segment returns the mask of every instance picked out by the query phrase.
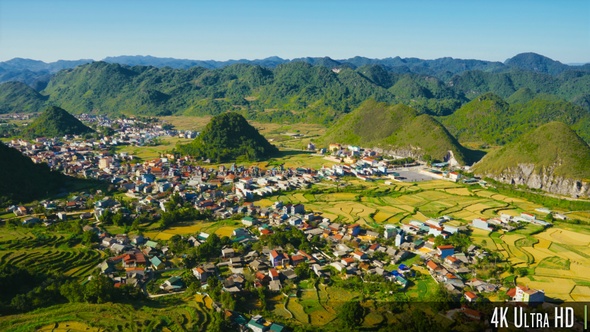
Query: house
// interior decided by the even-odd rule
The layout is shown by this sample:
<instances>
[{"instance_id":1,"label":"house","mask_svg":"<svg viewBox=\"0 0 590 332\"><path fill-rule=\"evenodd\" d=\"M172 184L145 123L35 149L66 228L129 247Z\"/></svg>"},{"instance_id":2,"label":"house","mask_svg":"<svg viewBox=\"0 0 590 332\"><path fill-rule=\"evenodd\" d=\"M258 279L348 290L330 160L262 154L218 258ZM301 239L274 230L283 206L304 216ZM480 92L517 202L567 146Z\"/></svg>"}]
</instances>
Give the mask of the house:
<instances>
[{"instance_id":1,"label":"house","mask_svg":"<svg viewBox=\"0 0 590 332\"><path fill-rule=\"evenodd\" d=\"M386 239L394 238L397 234L398 229L395 226L391 225L385 225L384 236L385 240Z\"/></svg>"},{"instance_id":2,"label":"house","mask_svg":"<svg viewBox=\"0 0 590 332\"><path fill-rule=\"evenodd\" d=\"M248 322L247 327L250 329L254 332L264 332L268 331L271 327L263 325L263 320L261 316L255 316Z\"/></svg>"},{"instance_id":3,"label":"house","mask_svg":"<svg viewBox=\"0 0 590 332\"><path fill-rule=\"evenodd\" d=\"M273 267L281 266L288 262L288 258L285 257L283 253L279 253L275 250L272 250L269 254L271 263Z\"/></svg>"},{"instance_id":4,"label":"house","mask_svg":"<svg viewBox=\"0 0 590 332\"><path fill-rule=\"evenodd\" d=\"M280 292L280 291L282 288L281 282L278 280L271 280L269 284L269 290L275 292Z\"/></svg>"},{"instance_id":5,"label":"house","mask_svg":"<svg viewBox=\"0 0 590 332\"><path fill-rule=\"evenodd\" d=\"M544 302L545 298L545 293L541 290L534 290L529 288L525 286L517 286L515 289L514 295L511 299L515 302L534 303L539 303Z\"/></svg>"},{"instance_id":6,"label":"house","mask_svg":"<svg viewBox=\"0 0 590 332\"><path fill-rule=\"evenodd\" d=\"M447 258L446 257L454 254L454 246L452 245L443 245L437 247L437 252L441 259Z\"/></svg>"},{"instance_id":7,"label":"house","mask_svg":"<svg viewBox=\"0 0 590 332\"><path fill-rule=\"evenodd\" d=\"M471 224L472 227L480 229L487 231L492 231L493 229L494 228L490 227L488 220L483 218L476 218L475 220L474 218Z\"/></svg>"},{"instance_id":8,"label":"house","mask_svg":"<svg viewBox=\"0 0 590 332\"><path fill-rule=\"evenodd\" d=\"M20 206L13 210L13 213L17 216L22 216L27 214L28 212L27 208L23 206Z\"/></svg>"},{"instance_id":9,"label":"house","mask_svg":"<svg viewBox=\"0 0 590 332\"><path fill-rule=\"evenodd\" d=\"M292 255L291 258L292 265L295 266L299 265L301 263L305 262L305 257L301 255Z\"/></svg>"},{"instance_id":10,"label":"house","mask_svg":"<svg viewBox=\"0 0 590 332\"><path fill-rule=\"evenodd\" d=\"M348 231L348 235L349 234L353 236L357 236L360 233L361 229L359 225L358 224L355 224L347 226Z\"/></svg>"},{"instance_id":11,"label":"house","mask_svg":"<svg viewBox=\"0 0 590 332\"><path fill-rule=\"evenodd\" d=\"M263 262L257 259L255 260L253 260L249 265L250 269L254 272L258 271L265 270L267 269L267 265Z\"/></svg>"},{"instance_id":12,"label":"house","mask_svg":"<svg viewBox=\"0 0 590 332\"><path fill-rule=\"evenodd\" d=\"M272 268L270 269L269 270L269 276L271 280L279 280L279 273L276 269Z\"/></svg>"},{"instance_id":13,"label":"house","mask_svg":"<svg viewBox=\"0 0 590 332\"><path fill-rule=\"evenodd\" d=\"M363 260L367 259L367 255L365 253L358 250L357 250L352 253L352 257L357 260Z\"/></svg>"},{"instance_id":14,"label":"house","mask_svg":"<svg viewBox=\"0 0 590 332\"><path fill-rule=\"evenodd\" d=\"M168 291L176 291L181 289L185 286L180 276L173 276L164 282L160 287L160 289Z\"/></svg>"},{"instance_id":15,"label":"house","mask_svg":"<svg viewBox=\"0 0 590 332\"><path fill-rule=\"evenodd\" d=\"M233 248L226 248L221 250L222 256L224 258L229 258L234 257L235 253L235 252Z\"/></svg>"},{"instance_id":16,"label":"house","mask_svg":"<svg viewBox=\"0 0 590 332\"><path fill-rule=\"evenodd\" d=\"M42 221L38 218L34 217L27 217L29 218L25 218L22 222L22 225L33 225L41 222Z\"/></svg>"},{"instance_id":17,"label":"house","mask_svg":"<svg viewBox=\"0 0 590 332\"><path fill-rule=\"evenodd\" d=\"M456 257L452 256L447 256L444 260L444 262L450 266L457 266L461 263L460 262Z\"/></svg>"},{"instance_id":18,"label":"house","mask_svg":"<svg viewBox=\"0 0 590 332\"><path fill-rule=\"evenodd\" d=\"M430 271L431 272L433 272L441 269L441 267L433 261L431 260L429 261L428 261L426 265Z\"/></svg>"},{"instance_id":19,"label":"house","mask_svg":"<svg viewBox=\"0 0 590 332\"><path fill-rule=\"evenodd\" d=\"M466 291L468 292L465 292L464 296L468 302L473 302L477 300L478 296L474 293L470 291Z\"/></svg>"},{"instance_id":20,"label":"house","mask_svg":"<svg viewBox=\"0 0 590 332\"><path fill-rule=\"evenodd\" d=\"M257 224L257 220L252 217L248 216L247 216L243 218L242 219L241 221L244 226L249 227L254 225Z\"/></svg>"},{"instance_id":21,"label":"house","mask_svg":"<svg viewBox=\"0 0 590 332\"><path fill-rule=\"evenodd\" d=\"M274 332L281 332L285 331L285 327L283 325L273 322L270 326L270 327L269 331Z\"/></svg>"},{"instance_id":22,"label":"house","mask_svg":"<svg viewBox=\"0 0 590 332\"><path fill-rule=\"evenodd\" d=\"M165 264L156 256L155 256L150 259L150 262L152 266L155 270L159 270L165 267Z\"/></svg>"},{"instance_id":23,"label":"house","mask_svg":"<svg viewBox=\"0 0 590 332\"><path fill-rule=\"evenodd\" d=\"M206 282L209 276L209 274L201 267L195 267L197 268L193 268L192 271L193 275L201 282L203 283Z\"/></svg>"}]
</instances>

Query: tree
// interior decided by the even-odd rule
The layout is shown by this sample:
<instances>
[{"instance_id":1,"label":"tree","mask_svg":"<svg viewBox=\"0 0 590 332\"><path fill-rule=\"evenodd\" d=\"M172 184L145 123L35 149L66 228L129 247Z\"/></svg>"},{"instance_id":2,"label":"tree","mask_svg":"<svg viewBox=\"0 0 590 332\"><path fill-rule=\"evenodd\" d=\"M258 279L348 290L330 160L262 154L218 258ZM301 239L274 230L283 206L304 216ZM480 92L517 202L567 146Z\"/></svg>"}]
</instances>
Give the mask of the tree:
<instances>
[{"instance_id":1,"label":"tree","mask_svg":"<svg viewBox=\"0 0 590 332\"><path fill-rule=\"evenodd\" d=\"M106 276L103 275L93 276L93 278L83 287L83 296L85 301L91 303L103 303L108 302L112 299L114 292L114 286L111 280Z\"/></svg>"},{"instance_id":2,"label":"tree","mask_svg":"<svg viewBox=\"0 0 590 332\"><path fill-rule=\"evenodd\" d=\"M82 243L87 246L91 246L93 242L94 243L98 242L99 239L98 234L92 231L87 231L82 234Z\"/></svg>"},{"instance_id":3,"label":"tree","mask_svg":"<svg viewBox=\"0 0 590 332\"><path fill-rule=\"evenodd\" d=\"M342 306L338 315L339 318L344 327L348 329L352 329L358 327L361 323L364 317L364 309L361 305L359 301L351 301L346 303Z\"/></svg>"}]
</instances>

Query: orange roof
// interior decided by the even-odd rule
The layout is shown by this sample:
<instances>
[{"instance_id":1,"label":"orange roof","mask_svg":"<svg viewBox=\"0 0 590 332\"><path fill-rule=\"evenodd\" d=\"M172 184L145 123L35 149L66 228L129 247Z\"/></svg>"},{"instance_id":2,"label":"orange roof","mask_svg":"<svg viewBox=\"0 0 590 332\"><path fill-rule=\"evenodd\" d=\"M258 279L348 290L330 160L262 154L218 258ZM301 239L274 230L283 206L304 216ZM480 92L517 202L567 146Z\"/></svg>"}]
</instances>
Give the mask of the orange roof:
<instances>
[{"instance_id":1,"label":"orange roof","mask_svg":"<svg viewBox=\"0 0 590 332\"><path fill-rule=\"evenodd\" d=\"M510 297L512 298L515 297L516 293L516 288L512 288L508 290L506 294Z\"/></svg>"},{"instance_id":2,"label":"orange roof","mask_svg":"<svg viewBox=\"0 0 590 332\"><path fill-rule=\"evenodd\" d=\"M428 261L427 266L429 268L433 270L435 270L439 268L438 264L437 264L433 261Z\"/></svg>"},{"instance_id":3,"label":"orange roof","mask_svg":"<svg viewBox=\"0 0 590 332\"><path fill-rule=\"evenodd\" d=\"M450 249L454 249L454 246L452 245L444 245L436 247L440 250Z\"/></svg>"},{"instance_id":4,"label":"orange roof","mask_svg":"<svg viewBox=\"0 0 590 332\"><path fill-rule=\"evenodd\" d=\"M477 295L472 292L469 291L465 293L465 296L472 300L478 297L477 296Z\"/></svg>"},{"instance_id":5,"label":"orange roof","mask_svg":"<svg viewBox=\"0 0 590 332\"><path fill-rule=\"evenodd\" d=\"M272 268L270 269L269 270L269 274L273 277L278 277L279 275L278 271Z\"/></svg>"}]
</instances>

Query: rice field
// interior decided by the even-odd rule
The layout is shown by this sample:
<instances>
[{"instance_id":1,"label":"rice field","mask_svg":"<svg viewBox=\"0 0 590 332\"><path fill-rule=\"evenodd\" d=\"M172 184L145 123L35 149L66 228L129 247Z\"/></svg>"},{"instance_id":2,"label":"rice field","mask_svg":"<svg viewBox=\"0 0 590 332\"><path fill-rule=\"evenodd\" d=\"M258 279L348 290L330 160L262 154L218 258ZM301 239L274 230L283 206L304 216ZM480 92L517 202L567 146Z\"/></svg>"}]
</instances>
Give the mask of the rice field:
<instances>
[{"instance_id":1,"label":"rice field","mask_svg":"<svg viewBox=\"0 0 590 332\"><path fill-rule=\"evenodd\" d=\"M168 240L175 235L180 235L184 236L191 235L197 235L202 232L211 234L214 233L221 237L222 236L231 236L234 229L241 227L241 223L239 221L227 220L226 221L214 222L200 222L184 223L174 226L162 231L155 230L144 232L144 236L154 240Z\"/></svg>"}]
</instances>

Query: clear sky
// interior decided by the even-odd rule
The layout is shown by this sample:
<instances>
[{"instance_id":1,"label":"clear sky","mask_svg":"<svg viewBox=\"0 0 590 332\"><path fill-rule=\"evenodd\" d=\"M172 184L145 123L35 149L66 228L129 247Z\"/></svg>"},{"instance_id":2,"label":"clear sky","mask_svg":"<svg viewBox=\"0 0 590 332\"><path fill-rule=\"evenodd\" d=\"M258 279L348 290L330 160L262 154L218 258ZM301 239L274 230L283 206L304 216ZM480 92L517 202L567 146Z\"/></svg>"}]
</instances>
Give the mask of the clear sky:
<instances>
[{"instance_id":1,"label":"clear sky","mask_svg":"<svg viewBox=\"0 0 590 332\"><path fill-rule=\"evenodd\" d=\"M378 58L401 56L428 59L447 57L502 61L521 52L535 52L565 63L590 63L590 0L435 0L431 1L411 0L404 1L384 0L253 0L218 1L85 0L0 0L0 62L16 57L47 61L88 58L98 60L108 56L127 55L147 55L201 60L258 59L276 55L285 58L328 56L337 59L359 56Z\"/></svg>"}]
</instances>

